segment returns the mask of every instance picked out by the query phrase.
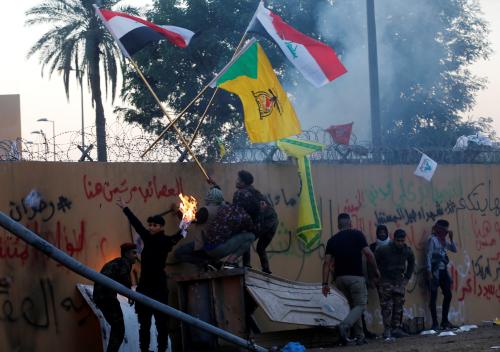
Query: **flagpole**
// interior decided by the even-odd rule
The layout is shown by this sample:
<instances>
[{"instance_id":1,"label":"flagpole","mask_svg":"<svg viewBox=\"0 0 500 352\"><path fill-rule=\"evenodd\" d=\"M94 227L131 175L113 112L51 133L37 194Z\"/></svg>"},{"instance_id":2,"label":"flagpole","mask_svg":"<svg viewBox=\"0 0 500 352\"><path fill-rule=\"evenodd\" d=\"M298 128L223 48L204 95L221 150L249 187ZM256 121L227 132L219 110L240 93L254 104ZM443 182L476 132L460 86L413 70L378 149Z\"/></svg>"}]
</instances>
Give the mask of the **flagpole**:
<instances>
[{"instance_id":1,"label":"flagpole","mask_svg":"<svg viewBox=\"0 0 500 352\"><path fill-rule=\"evenodd\" d=\"M142 159L159 141L169 130L184 114L188 108L192 106L197 99L207 90L210 84L206 85L176 117L173 121L171 121L167 127L163 130L155 141L145 150L141 156ZM203 114L200 118L200 120L196 128L189 144L191 146L195 138L209 108L219 89L217 86ZM231 60L234 59L243 44L251 24L255 17L255 12L241 39L233 55ZM263 3L261 0L258 4Z\"/></svg>"},{"instance_id":2,"label":"flagpole","mask_svg":"<svg viewBox=\"0 0 500 352\"><path fill-rule=\"evenodd\" d=\"M140 69L133 59L129 56L129 61L132 65L142 80L161 109L163 113L171 124L171 119L168 113L160 100L152 88ZM195 162L207 180L210 180L210 178L198 159L192 151L187 141L186 141L178 127L174 125L175 130L179 137L189 153L193 158Z\"/></svg>"},{"instance_id":3,"label":"flagpole","mask_svg":"<svg viewBox=\"0 0 500 352\"><path fill-rule=\"evenodd\" d=\"M232 63L231 61L234 60L238 53L237 50L233 55L232 59L230 61L216 77L210 81L207 85L205 85L202 89L188 105L183 109L182 114L211 86L212 82L214 82ZM170 122L168 126L162 131L157 139L145 150L141 156L142 159L159 141L168 131L172 126L174 126L177 121L181 116L179 115L177 118ZM246 35L246 31L238 46L239 48L243 42ZM211 100L212 101L215 95L214 91L214 95Z\"/></svg>"},{"instance_id":4,"label":"flagpole","mask_svg":"<svg viewBox=\"0 0 500 352\"><path fill-rule=\"evenodd\" d=\"M216 87L202 115L199 120L192 137L189 143L190 148L191 147L198 134L199 130L200 129L202 124L205 119L207 113L210 108L213 101L219 90L219 87ZM245 39L246 39L247 31L246 29L234 53L232 59L236 55L241 48ZM182 154L185 155L185 152Z\"/></svg>"},{"instance_id":5,"label":"flagpole","mask_svg":"<svg viewBox=\"0 0 500 352\"><path fill-rule=\"evenodd\" d=\"M170 120L168 117L169 123L166 128L162 131L155 141L145 150L141 156L141 158L145 158L144 157L162 138L168 131L171 127L173 127L177 129L178 128L174 126L178 119L182 117L189 107L191 107L196 101L210 86L211 85L206 85L192 100L176 117L174 120Z\"/></svg>"}]
</instances>

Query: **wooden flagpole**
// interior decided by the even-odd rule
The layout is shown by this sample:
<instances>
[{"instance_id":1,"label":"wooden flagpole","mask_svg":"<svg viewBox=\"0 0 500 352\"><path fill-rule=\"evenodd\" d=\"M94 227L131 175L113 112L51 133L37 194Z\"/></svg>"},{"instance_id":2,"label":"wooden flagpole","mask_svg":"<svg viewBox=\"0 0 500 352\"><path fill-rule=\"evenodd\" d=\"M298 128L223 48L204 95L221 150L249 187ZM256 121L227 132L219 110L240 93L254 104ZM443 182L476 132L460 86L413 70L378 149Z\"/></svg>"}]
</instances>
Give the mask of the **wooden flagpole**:
<instances>
[{"instance_id":1,"label":"wooden flagpole","mask_svg":"<svg viewBox=\"0 0 500 352\"><path fill-rule=\"evenodd\" d=\"M136 71L137 73L143 81L146 86L166 117L173 126L181 141L184 145L189 153L193 158L193 159L207 180L210 180L210 178L198 159L192 151L189 144L183 136L181 132L178 127L172 124L172 121L167 111L147 80L138 66L133 59L129 56L129 61Z\"/></svg>"},{"instance_id":2,"label":"wooden flagpole","mask_svg":"<svg viewBox=\"0 0 500 352\"><path fill-rule=\"evenodd\" d=\"M219 86L218 88L217 86L208 103L202 115L199 120L192 137L189 143L189 147L191 147L193 143L196 138L200 128L207 114L216 95L219 90ZM233 59L240 49L246 37L247 33L247 31L245 31L232 57ZM185 152L182 154L185 155Z\"/></svg>"}]
</instances>

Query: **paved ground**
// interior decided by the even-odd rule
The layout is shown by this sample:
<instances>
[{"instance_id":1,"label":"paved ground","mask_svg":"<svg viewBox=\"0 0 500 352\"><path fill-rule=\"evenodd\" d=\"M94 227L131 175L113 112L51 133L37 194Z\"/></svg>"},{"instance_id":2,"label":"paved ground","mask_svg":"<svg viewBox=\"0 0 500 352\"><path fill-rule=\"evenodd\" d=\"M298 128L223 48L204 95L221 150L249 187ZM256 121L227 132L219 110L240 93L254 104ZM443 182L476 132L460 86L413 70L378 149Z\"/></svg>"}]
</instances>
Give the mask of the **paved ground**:
<instances>
[{"instance_id":1,"label":"paved ground","mask_svg":"<svg viewBox=\"0 0 500 352\"><path fill-rule=\"evenodd\" d=\"M455 336L446 337L430 336L413 336L406 338L399 339L393 342L386 342L382 340L370 340L367 345L329 348L324 348L308 349L307 352L326 352L330 351L341 352L364 352L388 352L442 352L457 351L462 352L489 351L493 352L500 351L500 326L491 326L487 327L481 327L468 332L464 332L460 333ZM497 346L495 349L491 347Z\"/></svg>"}]
</instances>

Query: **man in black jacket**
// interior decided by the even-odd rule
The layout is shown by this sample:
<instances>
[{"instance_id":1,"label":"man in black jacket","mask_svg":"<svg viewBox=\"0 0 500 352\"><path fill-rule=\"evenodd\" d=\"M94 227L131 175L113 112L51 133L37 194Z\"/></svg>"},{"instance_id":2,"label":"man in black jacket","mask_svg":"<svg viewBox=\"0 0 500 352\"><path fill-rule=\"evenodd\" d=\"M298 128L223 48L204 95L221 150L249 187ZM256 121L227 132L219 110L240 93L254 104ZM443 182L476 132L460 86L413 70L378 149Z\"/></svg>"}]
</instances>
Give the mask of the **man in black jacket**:
<instances>
[{"instance_id":1,"label":"man in black jacket","mask_svg":"<svg viewBox=\"0 0 500 352\"><path fill-rule=\"evenodd\" d=\"M125 328L122 310L116 295L116 292L98 283L95 283L93 293L93 299L96 305L101 311L111 327L110 336L106 352L117 352L121 346L125 333ZM137 252L136 245L132 243L125 243L120 246L121 250L121 257L113 259L112 261L106 263L101 270L101 273L129 288L131 287L131 282L130 275L132 266L137 259Z\"/></svg>"},{"instance_id":2,"label":"man in black jacket","mask_svg":"<svg viewBox=\"0 0 500 352\"><path fill-rule=\"evenodd\" d=\"M140 221L132 212L129 208L124 206L121 200L116 203L123 211L126 216L137 233L141 238L144 244L141 256L141 274L137 288L137 291L161 303L168 304L168 296L167 277L164 269L168 254L172 249L183 237L180 231L174 235L170 236L166 236L164 232L165 220L159 215L152 216L147 219L148 227L144 227ZM139 332L139 338L141 352L149 351L151 319L154 314L158 337L158 352L166 352L168 345L168 316L160 313L146 306L136 303L136 311L140 325Z\"/></svg>"}]
</instances>

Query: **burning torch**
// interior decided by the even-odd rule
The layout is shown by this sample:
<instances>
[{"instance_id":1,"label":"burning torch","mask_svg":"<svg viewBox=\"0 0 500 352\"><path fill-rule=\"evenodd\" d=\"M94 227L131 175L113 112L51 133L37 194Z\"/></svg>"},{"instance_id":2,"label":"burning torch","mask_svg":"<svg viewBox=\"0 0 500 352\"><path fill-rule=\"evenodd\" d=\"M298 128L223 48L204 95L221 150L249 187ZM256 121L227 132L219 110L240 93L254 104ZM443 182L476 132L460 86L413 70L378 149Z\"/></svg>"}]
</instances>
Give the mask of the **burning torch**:
<instances>
[{"instance_id":1,"label":"burning torch","mask_svg":"<svg viewBox=\"0 0 500 352\"><path fill-rule=\"evenodd\" d=\"M181 233L185 238L187 234L187 229L196 216L197 207L197 203L196 199L192 196L184 195L180 192L179 197L181 201L179 208L182 214L182 218L179 227L181 229Z\"/></svg>"}]
</instances>

